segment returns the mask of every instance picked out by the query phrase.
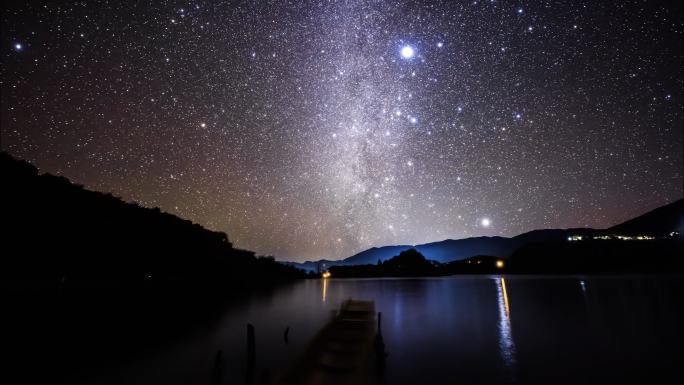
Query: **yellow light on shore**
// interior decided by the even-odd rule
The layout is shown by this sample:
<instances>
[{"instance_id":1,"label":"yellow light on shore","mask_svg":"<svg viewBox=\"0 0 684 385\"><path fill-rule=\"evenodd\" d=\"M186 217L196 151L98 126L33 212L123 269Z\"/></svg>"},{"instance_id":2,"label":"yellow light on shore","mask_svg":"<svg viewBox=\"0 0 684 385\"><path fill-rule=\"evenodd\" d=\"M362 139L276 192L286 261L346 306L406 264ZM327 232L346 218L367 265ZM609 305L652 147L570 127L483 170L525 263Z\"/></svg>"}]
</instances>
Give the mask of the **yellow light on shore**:
<instances>
[{"instance_id":1,"label":"yellow light on shore","mask_svg":"<svg viewBox=\"0 0 684 385\"><path fill-rule=\"evenodd\" d=\"M322 273L322 278L329 278L331 275L331 273L327 271L326 271Z\"/></svg>"},{"instance_id":2,"label":"yellow light on shore","mask_svg":"<svg viewBox=\"0 0 684 385\"><path fill-rule=\"evenodd\" d=\"M501 260L497 260L496 263L496 267L499 268L503 268L504 266L504 262Z\"/></svg>"}]
</instances>

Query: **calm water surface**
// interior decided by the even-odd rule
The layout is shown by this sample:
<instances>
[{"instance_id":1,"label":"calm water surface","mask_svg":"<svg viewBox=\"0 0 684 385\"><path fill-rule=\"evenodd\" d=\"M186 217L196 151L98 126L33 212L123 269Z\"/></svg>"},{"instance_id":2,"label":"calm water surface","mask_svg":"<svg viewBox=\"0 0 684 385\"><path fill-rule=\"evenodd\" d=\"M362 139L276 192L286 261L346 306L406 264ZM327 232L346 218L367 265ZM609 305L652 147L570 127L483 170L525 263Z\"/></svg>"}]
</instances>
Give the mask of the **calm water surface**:
<instances>
[{"instance_id":1,"label":"calm water surface","mask_svg":"<svg viewBox=\"0 0 684 385\"><path fill-rule=\"evenodd\" d=\"M383 332L389 355L383 382L389 384L526 383L681 383L683 379L682 310L684 287L681 277L532 277L466 276L462 277L408 279L352 279L306 280L250 299L245 303L229 307L216 322L164 347L141 356L122 368L110 371L102 379L97 375L89 376L87 382L101 384L126 383L209 384L214 356L220 348L225 356L225 383L244 383L247 321L256 328L257 378L267 378L282 369L303 350L307 343L346 298L374 299L377 311L383 312ZM283 331L290 326L289 344L284 344Z\"/></svg>"}]
</instances>

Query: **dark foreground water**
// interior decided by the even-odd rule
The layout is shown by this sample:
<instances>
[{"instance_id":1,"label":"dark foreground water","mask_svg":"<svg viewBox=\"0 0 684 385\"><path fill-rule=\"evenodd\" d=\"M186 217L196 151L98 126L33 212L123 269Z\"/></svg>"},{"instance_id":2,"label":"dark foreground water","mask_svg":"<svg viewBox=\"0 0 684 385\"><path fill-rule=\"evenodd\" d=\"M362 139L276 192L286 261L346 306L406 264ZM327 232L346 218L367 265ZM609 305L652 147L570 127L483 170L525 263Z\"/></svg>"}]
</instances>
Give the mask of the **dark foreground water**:
<instances>
[{"instance_id":1,"label":"dark foreground water","mask_svg":"<svg viewBox=\"0 0 684 385\"><path fill-rule=\"evenodd\" d=\"M681 277L502 277L466 276L462 277L411 279L308 280L299 282L227 307L215 320L143 353L134 354L127 363L116 362L106 369L85 368L72 375L72 381L95 384L209 384L215 354L221 348L226 362L224 383L244 383L246 353L246 323L251 322L256 328L257 381L278 372L296 357L344 299L353 298L375 300L377 310L383 312L383 332L389 355L384 379L386 384L565 383L678 383L683 382L684 320L682 311L684 287ZM289 345L284 342L283 331L290 326Z\"/></svg>"}]
</instances>

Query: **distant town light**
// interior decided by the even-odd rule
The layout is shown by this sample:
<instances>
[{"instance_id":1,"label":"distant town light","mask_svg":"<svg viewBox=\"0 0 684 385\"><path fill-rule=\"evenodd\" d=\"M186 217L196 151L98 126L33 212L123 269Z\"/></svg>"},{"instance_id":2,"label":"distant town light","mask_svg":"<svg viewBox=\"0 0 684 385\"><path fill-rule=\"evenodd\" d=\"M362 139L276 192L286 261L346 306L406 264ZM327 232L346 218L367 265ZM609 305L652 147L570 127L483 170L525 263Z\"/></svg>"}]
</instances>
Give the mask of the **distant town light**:
<instances>
[{"instance_id":1,"label":"distant town light","mask_svg":"<svg viewBox=\"0 0 684 385\"><path fill-rule=\"evenodd\" d=\"M650 235L637 235L633 236L629 235L622 235L615 234L611 235L597 235L590 237L591 236L571 235L567 237L567 241L579 241L591 239L596 240L613 240L615 239L624 241L639 240L655 240L657 237Z\"/></svg>"},{"instance_id":2,"label":"distant town light","mask_svg":"<svg viewBox=\"0 0 684 385\"><path fill-rule=\"evenodd\" d=\"M499 268L503 268L504 266L504 262L501 260L497 260L496 263L496 267Z\"/></svg>"},{"instance_id":3,"label":"distant town light","mask_svg":"<svg viewBox=\"0 0 684 385\"><path fill-rule=\"evenodd\" d=\"M322 273L322 278L329 278L331 275L332 274L328 271L326 271Z\"/></svg>"}]
</instances>

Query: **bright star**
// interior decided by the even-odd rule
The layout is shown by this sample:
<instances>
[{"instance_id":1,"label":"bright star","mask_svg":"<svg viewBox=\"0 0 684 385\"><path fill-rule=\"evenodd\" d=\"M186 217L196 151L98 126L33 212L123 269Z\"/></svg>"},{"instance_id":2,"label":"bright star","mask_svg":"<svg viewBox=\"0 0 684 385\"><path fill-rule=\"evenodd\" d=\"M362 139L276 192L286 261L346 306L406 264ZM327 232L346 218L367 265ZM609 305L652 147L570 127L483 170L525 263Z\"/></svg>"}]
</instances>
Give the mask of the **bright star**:
<instances>
[{"instance_id":1,"label":"bright star","mask_svg":"<svg viewBox=\"0 0 684 385\"><path fill-rule=\"evenodd\" d=\"M484 227L489 227L491 224L491 222L489 218L482 218L480 224Z\"/></svg>"},{"instance_id":2,"label":"bright star","mask_svg":"<svg viewBox=\"0 0 684 385\"><path fill-rule=\"evenodd\" d=\"M443 43L442 42L438 42L437 45L438 48L442 48L443 47Z\"/></svg>"},{"instance_id":3,"label":"bright star","mask_svg":"<svg viewBox=\"0 0 684 385\"><path fill-rule=\"evenodd\" d=\"M23 49L23 48L22 44L18 43L17 42L14 46L17 51L19 51Z\"/></svg>"},{"instance_id":4,"label":"bright star","mask_svg":"<svg viewBox=\"0 0 684 385\"><path fill-rule=\"evenodd\" d=\"M405 59L409 59L413 57L415 53L413 48L412 47L407 45L407 46L402 47L401 52L401 56Z\"/></svg>"}]
</instances>

